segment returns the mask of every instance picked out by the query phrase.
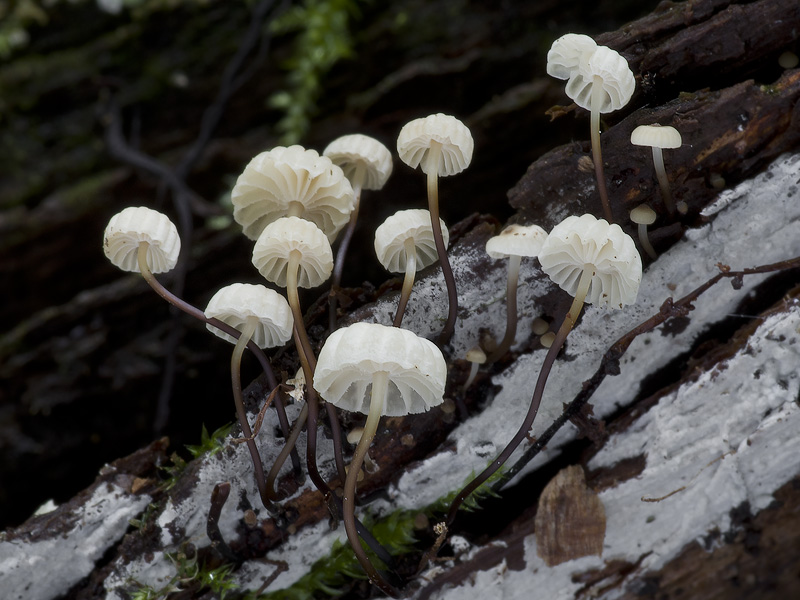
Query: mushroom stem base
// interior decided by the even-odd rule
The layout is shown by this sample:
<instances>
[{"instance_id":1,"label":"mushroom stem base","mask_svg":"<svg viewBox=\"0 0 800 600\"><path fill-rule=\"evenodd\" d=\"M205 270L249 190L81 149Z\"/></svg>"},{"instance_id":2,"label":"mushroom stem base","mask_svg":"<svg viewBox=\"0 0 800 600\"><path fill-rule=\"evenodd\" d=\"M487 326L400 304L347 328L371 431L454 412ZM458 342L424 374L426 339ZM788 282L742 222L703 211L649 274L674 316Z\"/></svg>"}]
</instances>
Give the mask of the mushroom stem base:
<instances>
[{"instance_id":1,"label":"mushroom stem base","mask_svg":"<svg viewBox=\"0 0 800 600\"><path fill-rule=\"evenodd\" d=\"M377 430L378 424L383 411L386 400L389 380L388 373L384 371L379 371L373 374L370 407L362 435L353 456L344 486L343 509L343 519L348 539L359 562L372 583L391 596L395 596L396 592L383 578L369 559L362 546L356 526L355 515L355 500L357 479L366 455Z\"/></svg>"},{"instance_id":2,"label":"mushroom stem base","mask_svg":"<svg viewBox=\"0 0 800 600\"><path fill-rule=\"evenodd\" d=\"M252 460L256 482L263 505L270 511L274 509L267 490L263 465L247 417L242 397L241 374L241 363L242 355L255 330L258 323L258 317L250 316L246 320L240 336L234 348L231 359L231 376L233 396L238 420Z\"/></svg>"},{"instance_id":3,"label":"mushroom stem base","mask_svg":"<svg viewBox=\"0 0 800 600\"><path fill-rule=\"evenodd\" d=\"M481 485L500 469L519 445L528 435L539 409L546 383L555 360L580 313L594 273L593 265L586 265L581 276L575 298L543 362L527 414L522 424L517 432L500 454L496 457L488 467L459 492L453 501L448 512L446 523L448 527L453 523L458 510L465 500Z\"/></svg>"}]
</instances>

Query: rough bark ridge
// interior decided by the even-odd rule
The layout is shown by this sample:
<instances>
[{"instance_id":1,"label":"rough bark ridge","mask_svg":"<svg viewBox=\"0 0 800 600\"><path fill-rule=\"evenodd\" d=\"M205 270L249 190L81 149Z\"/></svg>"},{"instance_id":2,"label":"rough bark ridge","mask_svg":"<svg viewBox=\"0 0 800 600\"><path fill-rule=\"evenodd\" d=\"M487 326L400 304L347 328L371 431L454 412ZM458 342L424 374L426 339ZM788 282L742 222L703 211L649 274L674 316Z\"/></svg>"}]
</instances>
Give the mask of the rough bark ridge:
<instances>
[{"instance_id":1,"label":"rough bark ridge","mask_svg":"<svg viewBox=\"0 0 800 600\"><path fill-rule=\"evenodd\" d=\"M800 214L791 201L800 182L800 160L779 155L800 150L800 70L777 67L778 55L797 48L800 8L793 0L662 2L653 13L595 39L623 53L637 77L637 92L627 109L607 115L603 137L605 170L617 220L633 236L626 210L648 200L659 214L651 239L662 258L647 265L639 304L622 314L588 310L571 336L548 386L551 401L533 427L534 440L512 460L516 485L480 502L481 510L460 516L436 559L421 562L437 538L431 527L441 517L442 497L492 458L516 427L502 422L501 405L524 405L544 350L530 331L533 317L542 316L556 328L571 300L530 264L523 269L517 342L510 355L485 370L464 394L459 389L468 369L464 353L477 342L502 335L505 265L486 256L482 247L504 219L550 227L568 214L599 211L588 144L588 116L573 107L555 107L553 125L544 123L544 111L565 100L560 83L544 76L544 52L555 34L526 29L527 20L551 17L554 2L502 11L490 3L462 3L463 19L435 34L429 29L447 20L422 1L370 12L358 44L371 44L374 62L389 65L385 73L339 67L309 143L320 147L337 135L360 128L388 142L407 119L438 110L462 115L476 137L476 161L463 177L441 182L442 198L459 199L449 214L462 220L451 231L451 254L463 306L454 339L445 351L449 366L448 403L423 416L383 420L370 455L375 465L359 488L375 522L400 555L396 569L407 580L403 595L422 598L514 596L532 588L580 597L786 598L800 594L800 468L797 464L799 300L796 284ZM261 509L244 447L229 440L185 465L161 439L103 469L93 485L52 511L5 531L0 538L0 588L8 598L126 598L149 587L163 597L217 597L211 573L238 586L231 596L257 590L267 593L300 582L290 598L330 592L354 598L375 595L333 543L341 539L322 496L286 469L280 487L286 498L276 515ZM211 349L199 326L172 319L136 278L120 279L92 253L108 215L152 187L134 175L143 165L118 167L91 144L85 164L69 162L81 185L64 185L69 176L48 164L42 180L5 179L1 247L9 282L36 290L52 272L75 273L79 288L59 278L50 302L11 300L0 348L6 386L2 426L8 432L3 461L30 460L38 443L34 415L78 407L77 420L94 419L99 438L131 416L97 416L88 405L108 401L110 388L152 414L165 340L176 331L178 371L200 369L221 383L175 384L188 405L197 398L227 406L226 347ZM574 502L606 506L606 532L601 555L579 556L539 547L535 529L538 497L550 479L578 464L587 476ZM206 299L219 281L255 279L246 266L248 249L232 228L213 230L202 211L213 209L199 194L190 205L194 230L185 297ZM232 116L182 183L213 197L219 172L232 172L275 137L248 124L261 120L262 106L234 94L228 110ZM655 122L678 128L685 145L665 155L674 197L688 204L688 213L671 222L661 204L650 156L627 143L636 125ZM438 270L429 268L416 286L404 325L422 335L436 335L444 291ZM376 288L366 285L346 291L342 320L390 320L398 282ZM420 178L398 165L382 206L364 207L368 222L377 222L425 191ZM28 95L55 102L70 84L85 99L95 91L84 70L43 90L24 87L6 105L20 109ZM178 126L173 137L146 137L141 147L164 164L178 163L194 137ZM275 416L269 411L260 440L265 465L279 452ZM321 345L326 320L324 296L306 313L313 343ZM146 104L146 90L138 89L131 100L117 94L125 124ZM82 46L83 55L124 49L119 33ZM558 146L531 143L536 128L567 127ZM249 15L217 8L213 15L234 30L245 30ZM94 98L70 115L59 114L56 127L71 119L91 127ZM329 443L323 431L320 450L322 473L337 487ZM247 390L248 407L255 413L269 391L262 377ZM198 26L181 34L191 39L214 31L197 12L187 12ZM276 370L293 375L297 363L289 351L276 357ZM154 111L148 125L162 127L178 117ZM264 96L277 75L266 77L247 91ZM581 538L563 512L557 532ZM388 41L392 23L401 28L400 52ZM383 277L367 267L349 283ZM570 401L563 428L550 427ZM0 75L7 82L20 75L7 66ZM230 482L230 498L224 498L219 482ZM579 539L565 547L599 547ZM508 187L509 210L497 200ZM778 262L754 274L740 270ZM428 100L406 103L426 89ZM142 22L122 28L131 37ZM163 467L175 475L165 486ZM359 420L342 415L348 428ZM236 44L219 40L233 54ZM466 216L477 208L488 216Z\"/></svg>"}]
</instances>

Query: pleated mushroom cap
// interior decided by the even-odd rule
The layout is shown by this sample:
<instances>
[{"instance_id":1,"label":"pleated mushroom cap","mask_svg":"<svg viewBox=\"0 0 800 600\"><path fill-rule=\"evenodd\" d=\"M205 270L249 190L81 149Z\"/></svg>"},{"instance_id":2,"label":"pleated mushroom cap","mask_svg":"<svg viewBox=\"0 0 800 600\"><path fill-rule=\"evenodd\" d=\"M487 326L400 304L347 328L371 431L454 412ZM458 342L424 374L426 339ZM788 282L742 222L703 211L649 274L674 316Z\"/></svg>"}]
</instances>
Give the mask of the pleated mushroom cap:
<instances>
[{"instance_id":1,"label":"pleated mushroom cap","mask_svg":"<svg viewBox=\"0 0 800 600\"><path fill-rule=\"evenodd\" d=\"M383 187L391 174L393 166L391 154L387 147L374 138L360 134L352 134L340 137L330 143L323 151L323 155L331 159L333 163L341 168L348 180L353 181L355 173L359 166L364 167L364 180L362 185L363 189L378 190Z\"/></svg>"},{"instance_id":2,"label":"pleated mushroom cap","mask_svg":"<svg viewBox=\"0 0 800 600\"><path fill-rule=\"evenodd\" d=\"M235 283L218 290L210 300L205 311L206 317L219 319L234 328L241 331L249 317L257 317L259 322L251 338L261 349L284 345L292 336L293 320L291 310L286 299L280 294L262 285ZM207 323L206 328L219 337L234 344L238 341L232 336Z\"/></svg>"},{"instance_id":3,"label":"pleated mushroom cap","mask_svg":"<svg viewBox=\"0 0 800 600\"><path fill-rule=\"evenodd\" d=\"M573 76L582 62L588 62L588 58L597 48L596 42L588 35L568 33L554 41L547 55L547 65L546 69L548 74L559 79L566 80Z\"/></svg>"},{"instance_id":4,"label":"pleated mushroom cap","mask_svg":"<svg viewBox=\"0 0 800 600\"><path fill-rule=\"evenodd\" d=\"M620 109L628 103L633 94L635 87L635 78L624 57L615 51L605 46L598 46L596 50L588 57L588 61L581 63L575 73L570 77L565 89L568 96L579 106L587 110L591 110L592 87L597 84L594 77L599 77L599 82L602 87L602 99L599 112L605 113Z\"/></svg>"},{"instance_id":5,"label":"pleated mushroom cap","mask_svg":"<svg viewBox=\"0 0 800 600\"><path fill-rule=\"evenodd\" d=\"M389 382L383 415L396 416L424 412L443 402L447 371L444 356L435 344L404 329L369 323L357 323L336 331L328 338L320 352L314 377L314 387L325 400L344 410L369 414L372 375L379 371L387 371Z\"/></svg>"},{"instance_id":6,"label":"pleated mushroom cap","mask_svg":"<svg viewBox=\"0 0 800 600\"><path fill-rule=\"evenodd\" d=\"M581 275L586 266L594 271L585 302L618 307L635 302L642 275L642 265L640 256L632 239L616 224L609 225L607 221L586 214L581 216L570 216L553 228L544 244L538 257L543 270L554 282L571 295L575 296Z\"/></svg>"},{"instance_id":7,"label":"pleated mushroom cap","mask_svg":"<svg viewBox=\"0 0 800 600\"><path fill-rule=\"evenodd\" d=\"M503 229L498 235L491 238L487 241L485 248L490 257L497 259L505 258L509 256L537 257L547 237L547 233L540 227L536 225L524 226L513 224Z\"/></svg>"},{"instance_id":8,"label":"pleated mushroom cap","mask_svg":"<svg viewBox=\"0 0 800 600\"><path fill-rule=\"evenodd\" d=\"M293 202L302 204L302 218L314 222L331 241L348 221L354 206L354 196L352 187L340 167L336 166L328 157L321 156L315 151L296 146L276 147L253 158L239 177L232 191L231 198L234 208L233 218L241 225L246 236L255 241L268 224L288 214Z\"/></svg>"},{"instance_id":9,"label":"pleated mushroom cap","mask_svg":"<svg viewBox=\"0 0 800 600\"><path fill-rule=\"evenodd\" d=\"M298 287L311 288L319 286L330 277L333 267L333 259L331 247L326 236L314 223L295 217L283 217L268 225L259 237L253 251L252 261L263 277L281 287L286 287L287 271L290 255L294 250L301 254L298 277Z\"/></svg>"},{"instance_id":10,"label":"pleated mushroom cap","mask_svg":"<svg viewBox=\"0 0 800 600\"><path fill-rule=\"evenodd\" d=\"M398 212L388 218L376 229L374 245L379 262L389 271L393 273L404 273L406 269L405 241L412 238L416 251L417 262L415 270L420 271L438 260L438 256L432 229L430 211L422 209L411 209ZM445 249L449 244L449 232L443 220L439 218Z\"/></svg>"},{"instance_id":11,"label":"pleated mushroom cap","mask_svg":"<svg viewBox=\"0 0 800 600\"><path fill-rule=\"evenodd\" d=\"M438 169L438 176L449 176L459 173L468 167L472 158L474 143L469 129L455 117L438 113L424 118L416 119L406 124L400 131L397 142L397 149L399 156L403 162L413 168L419 167L428 175L428 167L426 157L433 141L440 143L442 148Z\"/></svg>"},{"instance_id":12,"label":"pleated mushroom cap","mask_svg":"<svg viewBox=\"0 0 800 600\"><path fill-rule=\"evenodd\" d=\"M670 126L662 126L655 124L653 125L641 125L636 127L631 134L631 142L633 145L654 147L664 149L670 149L679 148L682 143L682 138L678 130Z\"/></svg>"},{"instance_id":13,"label":"pleated mushroom cap","mask_svg":"<svg viewBox=\"0 0 800 600\"><path fill-rule=\"evenodd\" d=\"M167 272L174 268L179 257L181 244L179 235L175 226L166 215L146 207L128 207L111 218L105 230L103 245L104 253L115 266L126 272L140 272L138 261L138 250L140 242L148 242L146 261L152 273L160 273Z\"/></svg>"}]
</instances>

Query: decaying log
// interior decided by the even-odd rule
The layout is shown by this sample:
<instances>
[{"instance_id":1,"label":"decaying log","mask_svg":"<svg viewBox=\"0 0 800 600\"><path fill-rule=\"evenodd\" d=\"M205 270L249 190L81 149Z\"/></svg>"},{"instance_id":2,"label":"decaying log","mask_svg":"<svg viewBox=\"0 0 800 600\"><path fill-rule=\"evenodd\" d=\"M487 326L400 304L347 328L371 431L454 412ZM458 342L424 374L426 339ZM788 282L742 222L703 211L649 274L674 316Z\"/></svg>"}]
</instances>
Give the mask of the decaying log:
<instances>
[{"instance_id":1,"label":"decaying log","mask_svg":"<svg viewBox=\"0 0 800 600\"><path fill-rule=\"evenodd\" d=\"M517 342L509 356L482 371L476 383L462 394L466 351L479 340L501 335L505 266L482 251L509 208L488 206L483 191L501 199L497 137L489 132L496 125L511 136L511 147L524 148L527 124L540 122L547 107L567 100L556 81L545 80L542 54L535 41L487 55L480 45L494 40L477 19L468 21L475 37L456 41L452 58L433 51L413 68L395 62L393 72L370 80L369 92L354 94L345 116L330 107L313 136L321 137L346 124L365 126L389 141L402 121L430 108L423 102L399 107L413 89L429 87L431 77L465 81L464 88L492 90L490 71L525 62L538 65L533 80L504 80L504 88L443 110L462 113L476 132L478 154L491 155L472 178L441 184L443 194L490 214L463 219L453 230L452 261L462 297L460 319L452 344L445 349L449 367L448 404L420 417L383 420L370 455L375 464L359 488L378 519L400 510L420 513L419 543L397 569L410 580L403 593L420 598L468 597L484 588L514 590L563 585L577 598L614 593L650 597L672 594L690 598L787 597L798 594L798 566L797 465L789 466L757 495L759 505L742 501L715 525L693 532L698 540L658 563L659 547L640 547L629 553L577 558L549 568L536 557L535 504L544 483L563 467L581 464L601 502L652 473L647 453L633 452L608 465L601 461L698 381L720 395L729 361L749 361L748 347L768 347L770 333L758 328L770 318L777 328L797 321L796 293L778 303L798 271L766 281L746 277L739 292L723 281L696 302L697 308L644 335L619 362L620 374L601 385L585 408L514 481L518 484L475 518L460 517L438 559L417 578L416 565L435 540L424 509L493 457L504 427L498 406L522 406L543 352L538 336L529 333L532 318L543 315L556 328L571 300L531 265L524 266ZM776 56L796 44L792 31L800 30L800 7L792 0L700 1L662 4L650 15L596 39L623 52L637 75L638 91L629 108L608 116L603 138L605 168L616 217L628 233L627 209L649 200L660 214L654 244L665 257L649 266L640 304L621 316L588 310L567 345L548 389L558 390L532 431L536 437L580 390L605 352L622 334L659 311L668 297L712 278L717 261L738 268L800 256L790 180L800 178L797 158L774 162L782 153L800 150L800 69L777 69ZM260 506L243 445L226 442L220 451L191 461L166 487L154 468L169 466L163 440L105 469L90 488L59 508L7 531L0 540L0 588L10 598L21 596L35 573L18 559L23 555L54 562L53 535L87 551L77 578L52 578L34 597L125 597L145 585L164 590L175 576L175 553L194 552L211 566L236 559L233 579L243 590L284 588L309 571L341 537L323 495L285 470L279 488L288 497L275 515ZM1 374L14 382L7 394L42 401L43 412L77 396L77 384L101 376L86 397L103 398L102 387L145 389L156 380L167 311L134 277L111 282L111 269L98 259L80 279L93 289L73 297L62 291L58 305L24 318L0 343ZM583 111L562 108L551 128L566 124L579 140L549 151L509 180L513 220L551 226L569 213L598 212ZM797 382L788 376L763 389L782 396L752 427L757 453L738 446L674 475L675 486L640 491L630 506L651 506L654 518L682 519L706 476L723 473L739 454L768 462L770 434L784 440L780 423L796 424ZM44 203L3 213L0 227L12 231L32 215L44 217L32 238L48 236L70 219L101 232L103 220L89 217L110 195L132 181L130 170L106 170L92 197L70 212L56 192ZM244 270L239 264L249 251L231 230L199 229L186 295L202 299L216 283ZM671 223L661 205L649 153L628 145L633 127L654 121L680 129L685 145L665 155L675 198L687 202L689 214ZM417 282L405 325L423 335L436 335L444 292L438 270L428 269ZM205 339L188 325L183 366L216 371L222 384L211 392L201 384L190 394L218 404L227 401L224 356L229 349L208 350ZM397 298L395 282L345 291L350 302L340 321L389 321ZM242 145L220 140L208 160L234 161L264 143L251 131ZM742 212L762 237L749 255L737 244L750 230L725 221L726 202ZM117 511L90 542L79 525L99 503ZM423 194L422 182L402 171L388 201ZM324 295L308 312L310 332L317 348L325 336ZM223 482L230 483L230 495L214 519L214 539L206 534L212 493ZM282 443L269 435L276 423L269 412L260 441L266 465ZM269 391L262 377L247 389L248 410L255 412ZM337 487L324 428L320 451L322 473ZM770 184L759 172L774 164L769 174L786 185L765 195L753 188ZM292 377L297 363L289 350L275 358L279 370ZM606 503L611 528L605 539L621 540L620 516ZM370 590L351 577L340 585L354 597L368 597ZM66 235L50 241L46 252L67 254L73 239ZM3 249L18 254L30 240L5 238ZM752 206L757 202L776 232L770 238ZM135 337L114 345L125 322L134 323ZM718 199L717 181L743 186ZM187 597L208 597L209 589L186 584ZM779 360L767 351L753 373ZM353 85L360 75L340 75L339 86ZM32 254L14 263L26 268L40 255ZM753 322L735 336L741 314ZM64 256L57 263L69 271L75 258ZM703 254L691 258L688 238ZM355 416L342 417L346 427L360 422ZM375 208L371 218L378 220L388 208ZM42 378L39 394L27 382ZM42 379L62 366L56 381ZM123 536L128 518L137 524ZM91 254L82 244L78 256Z\"/></svg>"}]
</instances>

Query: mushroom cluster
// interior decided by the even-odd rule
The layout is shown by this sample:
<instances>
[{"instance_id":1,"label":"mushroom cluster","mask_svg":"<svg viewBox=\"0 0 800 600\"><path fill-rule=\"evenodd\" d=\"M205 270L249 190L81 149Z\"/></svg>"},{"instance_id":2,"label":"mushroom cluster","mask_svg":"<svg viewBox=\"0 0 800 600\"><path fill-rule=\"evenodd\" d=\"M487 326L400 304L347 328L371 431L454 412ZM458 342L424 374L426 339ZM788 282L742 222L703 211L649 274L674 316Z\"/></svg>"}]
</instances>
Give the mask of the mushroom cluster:
<instances>
[{"instance_id":1,"label":"mushroom cluster","mask_svg":"<svg viewBox=\"0 0 800 600\"><path fill-rule=\"evenodd\" d=\"M567 81L566 94L580 107L590 111L590 129L593 158L597 183L605 217L609 223L614 222L604 174L600 136L600 114L619 110L629 102L635 89L635 78L626 61L619 53L605 46L598 46L589 36L569 33L555 40L547 56L547 73L552 76Z\"/></svg>"},{"instance_id":2,"label":"mushroom cluster","mask_svg":"<svg viewBox=\"0 0 800 600\"><path fill-rule=\"evenodd\" d=\"M459 174L471 164L474 144L470 130L455 117L439 113L411 121L399 130L396 149L402 162L426 175L427 208L399 209L375 230L374 247L378 260L389 272L405 274L393 326L360 322L337 329L337 298L348 247L356 227L362 190L382 190L393 170L392 153L379 140L359 134L340 136L321 153L295 145L261 152L248 163L232 188L233 217L253 244L251 263L267 284L235 283L216 292L203 312L170 294L153 275L174 269L180 255L180 237L168 217L144 207L126 209L109 221L104 240L105 255L123 270L139 272L162 297L205 323L210 332L234 345L230 363L232 391L237 418L252 460L256 485L264 506L273 511L279 499L273 485L284 463L305 431L306 467L312 483L323 495L334 518L341 516L353 552L372 583L391 596L398 592L373 562L374 555L391 570L391 555L356 517L359 477L370 478L362 469L383 416L398 417L427 411L445 401L448 365L442 350L453 336L458 310L458 291L447 253L451 235L439 213L439 178ZM617 310L636 301L642 274L642 261L632 239L614 223L604 176L600 140L600 115L623 107L632 97L636 82L623 56L586 36L569 34L555 41L548 55L547 73L567 81L565 93L590 114L593 159L605 220L589 214L567 217L548 232L537 226L510 225L486 243L486 251L492 259L508 261L506 330L492 351L488 327L480 332L486 352L477 344L465 356L472 366L461 391L466 392L482 364L499 371L496 362L508 353L517 338L517 299L522 257L535 258L558 292L556 286L574 297L562 320L553 320L555 334L543 320L535 329L547 351L524 419L501 453L452 500L443 531L451 524L462 503L502 465L529 434L555 360L587 303ZM260 414L252 426L242 398L241 367L245 348L251 349L263 364L272 389L264 408L275 398L286 443L265 477L258 445ZM435 343L401 327L417 273L439 262L449 296L446 321ZM295 397L304 403L291 430L283 410L281 391L262 349L284 346L292 337L295 347L284 355L285 362L293 361ZM680 146L680 135L670 127L634 130L631 143L652 145L655 167L668 213L674 211L660 148ZM328 327L306 328L321 311L303 312L298 289L323 287L332 277L328 296ZM339 410L367 415L349 465L346 469ZM325 407L335 466L322 473L317 463L318 413ZM652 211L646 216L632 215L639 224L641 246L654 257L645 229L656 218ZM343 232L335 259L332 246Z\"/></svg>"},{"instance_id":3,"label":"mushroom cluster","mask_svg":"<svg viewBox=\"0 0 800 600\"><path fill-rule=\"evenodd\" d=\"M569 216L553 228L542 245L538 257L543 270L559 287L571 295L574 299L548 351L539 373L527 414L516 434L488 467L459 492L451 504L447 520L448 525L452 523L459 508L472 493L504 464L528 434L540 406L546 383L555 360L569 333L575 325L585 302L620 309L625 305L635 302L642 275L642 263L633 241L619 226L585 213L581 216Z\"/></svg>"},{"instance_id":4,"label":"mushroom cluster","mask_svg":"<svg viewBox=\"0 0 800 600\"><path fill-rule=\"evenodd\" d=\"M438 177L458 174L468 167L472 159L474 144L470 131L462 122L452 116L439 113L409 122L401 129L397 142L398 155L404 163L415 169L419 167L427 177L427 187L428 203L433 234L448 294L448 315L446 323L438 339L440 345L448 342L454 330L458 307L458 302L455 279L446 252L446 246L439 217Z\"/></svg>"}]
</instances>

